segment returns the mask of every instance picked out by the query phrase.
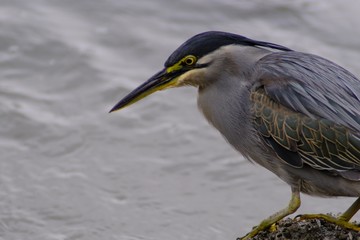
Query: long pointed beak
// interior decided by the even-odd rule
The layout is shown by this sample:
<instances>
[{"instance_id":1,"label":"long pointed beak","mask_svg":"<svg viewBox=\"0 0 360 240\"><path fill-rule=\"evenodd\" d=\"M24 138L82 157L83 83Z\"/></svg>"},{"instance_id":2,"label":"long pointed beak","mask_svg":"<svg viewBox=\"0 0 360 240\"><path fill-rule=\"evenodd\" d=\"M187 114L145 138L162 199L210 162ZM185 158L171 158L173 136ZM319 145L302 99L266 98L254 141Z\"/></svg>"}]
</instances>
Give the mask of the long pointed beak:
<instances>
[{"instance_id":1,"label":"long pointed beak","mask_svg":"<svg viewBox=\"0 0 360 240\"><path fill-rule=\"evenodd\" d=\"M177 74L169 73L167 73L166 68L157 73L148 80L131 92L116 104L110 111L110 113L119 110L128 106L136 102L157 91L176 86L176 82L174 79L176 78Z\"/></svg>"}]
</instances>

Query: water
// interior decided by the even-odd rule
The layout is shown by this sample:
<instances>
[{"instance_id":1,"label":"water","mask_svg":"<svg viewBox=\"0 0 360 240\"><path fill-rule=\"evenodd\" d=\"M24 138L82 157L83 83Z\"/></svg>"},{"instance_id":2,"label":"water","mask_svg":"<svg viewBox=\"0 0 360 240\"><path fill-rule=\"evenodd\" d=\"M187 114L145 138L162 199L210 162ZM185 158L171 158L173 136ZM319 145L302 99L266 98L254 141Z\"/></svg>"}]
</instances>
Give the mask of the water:
<instances>
[{"instance_id":1,"label":"water","mask_svg":"<svg viewBox=\"0 0 360 240\"><path fill-rule=\"evenodd\" d=\"M244 234L262 219L286 205L290 195L290 189L275 176L260 167L248 163L228 145L216 131L207 124L196 108L196 90L191 88L176 89L156 94L130 108L111 114L106 113L121 97L160 69L167 56L186 39L196 33L208 30L219 30L235 32L257 39L275 42L302 51L315 53L331 59L360 76L360 31L358 27L360 4L351 0L323 1L221 1L180 1L154 0L124 1L110 0L98 1L0 0L0 103L1 123L0 146L1 150L0 173L0 238L8 240L90 240L101 239L114 240L165 239L233 239ZM349 198L323 199L304 196L300 212L341 212L354 200Z\"/></svg>"}]
</instances>

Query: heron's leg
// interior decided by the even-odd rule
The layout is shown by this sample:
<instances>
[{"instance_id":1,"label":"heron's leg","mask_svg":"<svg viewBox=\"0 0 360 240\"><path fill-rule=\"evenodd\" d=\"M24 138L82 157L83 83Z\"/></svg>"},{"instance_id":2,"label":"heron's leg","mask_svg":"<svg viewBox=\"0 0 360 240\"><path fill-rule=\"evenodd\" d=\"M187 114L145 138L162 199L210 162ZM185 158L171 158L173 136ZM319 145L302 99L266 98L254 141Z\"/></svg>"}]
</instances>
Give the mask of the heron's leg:
<instances>
[{"instance_id":1,"label":"heron's leg","mask_svg":"<svg viewBox=\"0 0 360 240\"><path fill-rule=\"evenodd\" d=\"M360 208L360 197L339 217L339 220L348 221L355 215Z\"/></svg>"},{"instance_id":2,"label":"heron's leg","mask_svg":"<svg viewBox=\"0 0 360 240\"><path fill-rule=\"evenodd\" d=\"M292 192L292 196L290 201L287 207L277 212L266 219L264 220L250 232L245 236L241 238L236 239L238 240L244 240L249 239L255 236L260 232L267 229L273 225L275 223L287 216L295 212L299 207L301 203L299 187L297 186L291 188Z\"/></svg>"},{"instance_id":3,"label":"heron's leg","mask_svg":"<svg viewBox=\"0 0 360 240\"><path fill-rule=\"evenodd\" d=\"M360 226L358 226L354 224L348 222L356 213L360 208L360 196L340 217L336 218L328 215L322 214L310 214L300 215L296 217L296 218L300 220L309 219L316 219L314 218L322 219L328 222L333 223L347 229L358 231L360 231Z\"/></svg>"}]
</instances>

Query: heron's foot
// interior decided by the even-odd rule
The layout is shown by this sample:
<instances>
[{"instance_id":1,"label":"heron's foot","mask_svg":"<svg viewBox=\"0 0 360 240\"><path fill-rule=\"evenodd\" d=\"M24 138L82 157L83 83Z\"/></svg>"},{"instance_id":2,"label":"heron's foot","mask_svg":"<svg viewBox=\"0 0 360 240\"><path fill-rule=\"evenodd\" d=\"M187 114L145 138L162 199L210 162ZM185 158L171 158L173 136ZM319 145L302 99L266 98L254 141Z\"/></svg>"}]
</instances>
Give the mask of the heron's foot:
<instances>
[{"instance_id":1,"label":"heron's foot","mask_svg":"<svg viewBox=\"0 0 360 240\"><path fill-rule=\"evenodd\" d=\"M258 226L254 227L246 236L239 238L236 239L239 240L247 240L252 238L259 234L262 231L269 230L271 232L276 230L276 223L285 217L293 213L297 210L300 205L300 194L298 188L292 187L292 196L290 201L287 207L277 212L261 222Z\"/></svg>"},{"instance_id":2,"label":"heron's foot","mask_svg":"<svg viewBox=\"0 0 360 240\"><path fill-rule=\"evenodd\" d=\"M276 223L272 223L268 221L268 219L262 221L258 226L254 227L252 231L251 231L246 235L242 237L236 239L239 240L247 240L252 238L259 234L262 230L263 231L267 230L271 232L278 230L277 229Z\"/></svg>"},{"instance_id":3,"label":"heron's foot","mask_svg":"<svg viewBox=\"0 0 360 240\"><path fill-rule=\"evenodd\" d=\"M307 219L322 219L326 221L337 225L347 229L356 231L360 232L360 226L354 224L342 219L342 217L336 218L329 215L321 214L306 214L302 215L299 215L294 218L299 221Z\"/></svg>"}]
</instances>

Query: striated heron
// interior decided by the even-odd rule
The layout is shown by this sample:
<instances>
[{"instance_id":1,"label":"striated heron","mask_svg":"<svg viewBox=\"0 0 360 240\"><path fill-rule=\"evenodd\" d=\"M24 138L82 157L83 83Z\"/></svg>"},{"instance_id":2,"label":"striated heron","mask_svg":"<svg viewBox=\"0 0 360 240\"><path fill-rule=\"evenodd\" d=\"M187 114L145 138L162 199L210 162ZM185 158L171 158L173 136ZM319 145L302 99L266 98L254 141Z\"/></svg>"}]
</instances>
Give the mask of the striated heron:
<instances>
[{"instance_id":1,"label":"striated heron","mask_svg":"<svg viewBox=\"0 0 360 240\"><path fill-rule=\"evenodd\" d=\"M288 206L264 220L242 239L249 239L298 209L300 205L300 192L311 195L330 197L335 196L359 197L340 217L336 218L321 214L300 215L300 219L311 218L321 218L347 228L360 231L359 227L348 222L360 208L360 81L351 73L333 62L312 54L298 52L277 44L250 39L243 36L225 32L211 31L193 36L172 53L165 63L163 69L126 96L112 108L110 112L116 111L132 104L152 93L169 88L190 85L198 88L198 107L205 117L225 138L228 142L246 158L268 169L291 186L292 196Z\"/></svg>"}]
</instances>

